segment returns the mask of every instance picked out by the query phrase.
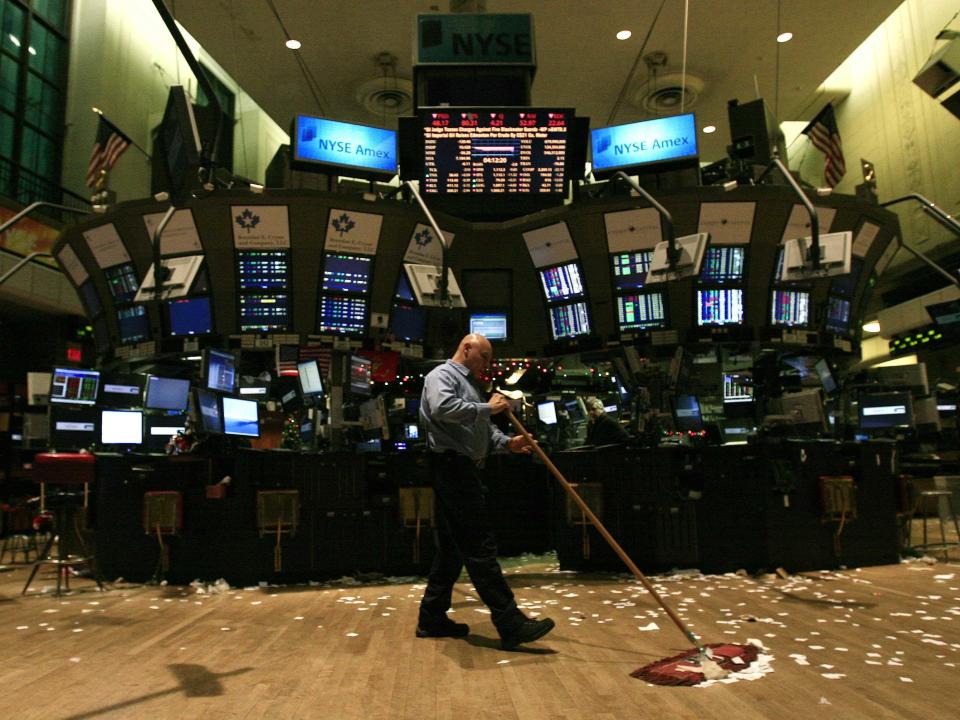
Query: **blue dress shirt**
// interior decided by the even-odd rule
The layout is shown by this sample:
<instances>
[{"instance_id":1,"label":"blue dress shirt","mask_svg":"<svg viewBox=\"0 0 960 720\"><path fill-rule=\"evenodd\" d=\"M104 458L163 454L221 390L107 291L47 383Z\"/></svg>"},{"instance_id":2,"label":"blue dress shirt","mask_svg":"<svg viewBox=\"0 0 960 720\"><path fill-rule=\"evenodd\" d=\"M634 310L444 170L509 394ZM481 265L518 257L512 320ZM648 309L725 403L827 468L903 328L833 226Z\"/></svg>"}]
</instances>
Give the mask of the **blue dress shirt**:
<instances>
[{"instance_id":1,"label":"blue dress shirt","mask_svg":"<svg viewBox=\"0 0 960 720\"><path fill-rule=\"evenodd\" d=\"M448 360L426 374L421 400L420 416L426 430L428 448L434 452L454 451L470 458L479 463L484 460L492 447L496 450L505 449L510 439L490 422L491 410L471 381L469 369L453 360Z\"/></svg>"}]
</instances>

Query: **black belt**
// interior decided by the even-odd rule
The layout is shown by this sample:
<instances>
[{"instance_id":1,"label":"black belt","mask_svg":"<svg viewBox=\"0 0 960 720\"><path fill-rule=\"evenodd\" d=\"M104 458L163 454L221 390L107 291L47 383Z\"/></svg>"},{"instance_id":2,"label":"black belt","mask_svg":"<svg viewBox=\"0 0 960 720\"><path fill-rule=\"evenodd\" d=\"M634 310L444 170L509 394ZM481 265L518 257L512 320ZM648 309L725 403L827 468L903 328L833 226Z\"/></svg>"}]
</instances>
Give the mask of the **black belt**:
<instances>
[{"instance_id":1,"label":"black belt","mask_svg":"<svg viewBox=\"0 0 960 720\"><path fill-rule=\"evenodd\" d=\"M431 451L432 454L440 457L456 459L458 458L466 460L473 464L479 469L483 469L485 465L485 459L476 460L462 453L449 449L442 451Z\"/></svg>"}]
</instances>

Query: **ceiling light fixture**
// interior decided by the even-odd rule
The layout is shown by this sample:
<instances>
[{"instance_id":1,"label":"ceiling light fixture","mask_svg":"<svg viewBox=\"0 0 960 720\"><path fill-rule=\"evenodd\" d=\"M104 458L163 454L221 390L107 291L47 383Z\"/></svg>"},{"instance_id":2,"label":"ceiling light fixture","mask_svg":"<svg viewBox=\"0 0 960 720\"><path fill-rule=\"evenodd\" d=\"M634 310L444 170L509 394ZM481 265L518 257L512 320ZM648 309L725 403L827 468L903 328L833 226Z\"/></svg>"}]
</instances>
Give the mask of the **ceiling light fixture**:
<instances>
[{"instance_id":1,"label":"ceiling light fixture","mask_svg":"<svg viewBox=\"0 0 960 720\"><path fill-rule=\"evenodd\" d=\"M785 43L789 41L793 38L793 34L790 32L783 32L778 35L776 39L778 43Z\"/></svg>"},{"instance_id":2,"label":"ceiling light fixture","mask_svg":"<svg viewBox=\"0 0 960 720\"><path fill-rule=\"evenodd\" d=\"M301 48L301 42L295 39L290 38L285 43L286 47L291 50L297 50Z\"/></svg>"},{"instance_id":3,"label":"ceiling light fixture","mask_svg":"<svg viewBox=\"0 0 960 720\"><path fill-rule=\"evenodd\" d=\"M619 40L627 40L632 36L632 32L629 30L622 30L616 33L616 38Z\"/></svg>"},{"instance_id":4,"label":"ceiling light fixture","mask_svg":"<svg viewBox=\"0 0 960 720\"><path fill-rule=\"evenodd\" d=\"M715 132L717 128L713 125L707 125L702 128L702 132L706 134L711 134Z\"/></svg>"},{"instance_id":5,"label":"ceiling light fixture","mask_svg":"<svg viewBox=\"0 0 960 720\"><path fill-rule=\"evenodd\" d=\"M867 333L879 333L881 329L880 323L876 320L872 320L862 325L863 331Z\"/></svg>"}]
</instances>

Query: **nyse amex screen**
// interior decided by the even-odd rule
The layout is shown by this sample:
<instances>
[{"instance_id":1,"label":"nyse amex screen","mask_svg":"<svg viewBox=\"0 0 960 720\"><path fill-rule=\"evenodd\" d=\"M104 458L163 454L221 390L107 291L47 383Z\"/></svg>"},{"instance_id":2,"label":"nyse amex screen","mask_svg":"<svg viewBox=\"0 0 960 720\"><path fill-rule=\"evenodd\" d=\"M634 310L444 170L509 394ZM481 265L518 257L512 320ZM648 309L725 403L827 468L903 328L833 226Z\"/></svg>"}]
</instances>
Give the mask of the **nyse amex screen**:
<instances>
[{"instance_id":1,"label":"nyse amex screen","mask_svg":"<svg viewBox=\"0 0 960 720\"><path fill-rule=\"evenodd\" d=\"M491 110L451 110L428 111L424 112L424 134L425 172L422 191L432 194L503 193L564 194L564 175L568 130L573 114L568 110Z\"/></svg>"}]
</instances>

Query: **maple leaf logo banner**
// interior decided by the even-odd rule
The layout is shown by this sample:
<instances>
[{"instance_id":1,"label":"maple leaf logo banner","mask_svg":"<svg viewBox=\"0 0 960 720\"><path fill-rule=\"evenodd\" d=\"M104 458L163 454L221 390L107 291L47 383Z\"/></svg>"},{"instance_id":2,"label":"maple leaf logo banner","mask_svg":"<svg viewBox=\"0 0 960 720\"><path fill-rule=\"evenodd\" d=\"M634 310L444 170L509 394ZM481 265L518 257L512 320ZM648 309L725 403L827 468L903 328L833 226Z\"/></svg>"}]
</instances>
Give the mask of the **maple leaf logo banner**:
<instances>
[{"instance_id":1,"label":"maple leaf logo banner","mask_svg":"<svg viewBox=\"0 0 960 720\"><path fill-rule=\"evenodd\" d=\"M260 217L252 212L248 207L241 213L235 217L235 221L242 229L249 230L253 230L260 222Z\"/></svg>"},{"instance_id":2,"label":"maple leaf logo banner","mask_svg":"<svg viewBox=\"0 0 960 720\"><path fill-rule=\"evenodd\" d=\"M351 231L355 227L356 223L352 220L348 214L344 213L332 221L332 224L334 228L340 235L342 237Z\"/></svg>"}]
</instances>

